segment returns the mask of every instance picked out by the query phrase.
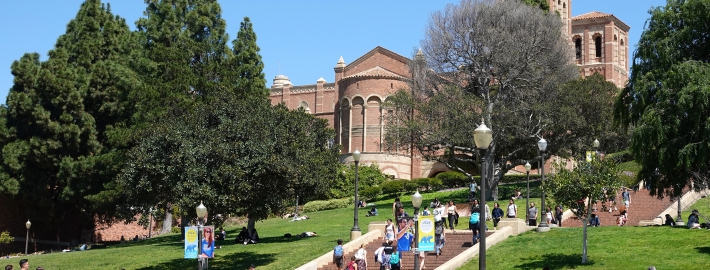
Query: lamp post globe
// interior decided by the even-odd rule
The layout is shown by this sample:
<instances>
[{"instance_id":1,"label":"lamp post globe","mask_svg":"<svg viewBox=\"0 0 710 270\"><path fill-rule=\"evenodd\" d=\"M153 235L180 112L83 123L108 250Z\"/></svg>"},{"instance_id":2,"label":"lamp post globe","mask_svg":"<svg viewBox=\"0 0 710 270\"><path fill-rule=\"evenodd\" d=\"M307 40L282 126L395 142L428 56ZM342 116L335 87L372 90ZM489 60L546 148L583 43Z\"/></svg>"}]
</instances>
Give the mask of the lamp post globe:
<instances>
[{"instance_id":1,"label":"lamp post globe","mask_svg":"<svg viewBox=\"0 0 710 270\"><path fill-rule=\"evenodd\" d=\"M31 226L31 223L28 218L28 221L25 223L27 231L26 234L26 240L25 251L25 255L29 254L28 253L28 248L29 234L29 230Z\"/></svg>"},{"instance_id":2,"label":"lamp post globe","mask_svg":"<svg viewBox=\"0 0 710 270\"><path fill-rule=\"evenodd\" d=\"M483 121L474 131L474 140L477 148L479 149L481 158L481 180L480 191L481 195L480 200L480 212L479 233L480 237L479 246L479 254L480 258L479 263L479 270L486 270L486 227L485 220L486 214L485 210L486 202L486 188L487 184L485 172L487 150L492 142L492 130L487 127Z\"/></svg>"},{"instance_id":3,"label":"lamp post globe","mask_svg":"<svg viewBox=\"0 0 710 270\"><path fill-rule=\"evenodd\" d=\"M541 187L542 191L541 202L541 209L537 212L543 213L539 216L541 216L541 220L537 230L539 232L544 232L549 230L549 227L547 223L547 220L543 211L545 211L545 203L544 180L544 174L545 158L545 154L548 144L548 143L543 137L537 142L538 148L541 152Z\"/></svg>"},{"instance_id":4,"label":"lamp post globe","mask_svg":"<svg viewBox=\"0 0 710 270\"><path fill-rule=\"evenodd\" d=\"M355 178L354 201L354 223L350 233L351 241L361 236L361 231L358 225L358 208L359 200L358 196L359 170L359 162L361 157L361 153L357 148L352 154L353 161L355 162Z\"/></svg>"},{"instance_id":5,"label":"lamp post globe","mask_svg":"<svg viewBox=\"0 0 710 270\"><path fill-rule=\"evenodd\" d=\"M593 145L595 149L599 148L600 144L599 140L597 139L595 139L593 143Z\"/></svg>"}]
</instances>

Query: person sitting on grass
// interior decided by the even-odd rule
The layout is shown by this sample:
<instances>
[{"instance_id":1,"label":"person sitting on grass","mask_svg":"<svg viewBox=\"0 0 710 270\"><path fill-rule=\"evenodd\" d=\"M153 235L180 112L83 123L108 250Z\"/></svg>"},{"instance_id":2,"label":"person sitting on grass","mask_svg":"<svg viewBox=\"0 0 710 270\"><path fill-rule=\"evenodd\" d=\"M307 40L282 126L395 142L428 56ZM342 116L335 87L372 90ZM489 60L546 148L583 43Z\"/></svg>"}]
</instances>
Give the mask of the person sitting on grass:
<instances>
[{"instance_id":1,"label":"person sitting on grass","mask_svg":"<svg viewBox=\"0 0 710 270\"><path fill-rule=\"evenodd\" d=\"M666 214L665 217L665 221L664 225L671 226L675 226L675 223L671 215L670 214Z\"/></svg>"},{"instance_id":2,"label":"person sitting on grass","mask_svg":"<svg viewBox=\"0 0 710 270\"><path fill-rule=\"evenodd\" d=\"M370 209L366 215L367 217L372 216L377 216L378 212L377 208L375 207L377 206L372 206L371 211Z\"/></svg>"},{"instance_id":3,"label":"person sitting on grass","mask_svg":"<svg viewBox=\"0 0 710 270\"><path fill-rule=\"evenodd\" d=\"M688 218L688 223L687 225L689 229L700 229L701 227L701 225L699 223L698 211L694 209Z\"/></svg>"},{"instance_id":4,"label":"person sitting on grass","mask_svg":"<svg viewBox=\"0 0 710 270\"><path fill-rule=\"evenodd\" d=\"M589 222L589 226L597 227L600 226L600 222L599 218L596 214L592 214Z\"/></svg>"}]
</instances>

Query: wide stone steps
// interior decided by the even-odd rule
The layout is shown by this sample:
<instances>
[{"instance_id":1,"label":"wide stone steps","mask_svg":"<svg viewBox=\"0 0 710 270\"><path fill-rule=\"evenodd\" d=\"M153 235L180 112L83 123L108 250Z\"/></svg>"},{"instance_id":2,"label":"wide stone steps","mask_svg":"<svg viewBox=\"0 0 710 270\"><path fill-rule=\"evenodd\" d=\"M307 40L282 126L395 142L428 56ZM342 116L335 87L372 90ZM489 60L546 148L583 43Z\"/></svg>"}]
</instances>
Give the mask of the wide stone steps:
<instances>
[{"instance_id":1,"label":"wide stone steps","mask_svg":"<svg viewBox=\"0 0 710 270\"><path fill-rule=\"evenodd\" d=\"M469 231L456 231L455 233L447 232L445 244L440 255L437 257L434 251L426 252L425 261L424 265L425 269L434 269L439 266L450 260L462 252L471 247L472 233ZM366 248L367 252L367 261L368 269L373 270L379 269L380 264L374 261L375 250L382 246L383 239L381 237L367 244ZM402 252L401 269L414 269L414 255L411 250L407 252ZM325 266L317 269L323 270L329 270L338 269L332 261ZM355 252L345 253L345 265L349 262L351 257ZM488 232L488 236L493 232Z\"/></svg>"},{"instance_id":2,"label":"wide stone steps","mask_svg":"<svg viewBox=\"0 0 710 270\"><path fill-rule=\"evenodd\" d=\"M655 196L651 196L648 190L643 189L638 191L630 191L630 205L627 212L628 220L626 226L637 226L642 220L652 220L654 219L667 208L673 204L669 197L659 200ZM598 202L596 205L597 211L591 213L597 215L600 220L600 226L617 226L616 221L620 214L618 210L623 205L623 201L621 197L621 192L618 192L616 199L617 203L616 205L617 211L613 211L614 206L611 206L613 212L602 211L602 203ZM582 227L582 221L575 216L563 221L562 227ZM607 205L611 205L609 202Z\"/></svg>"}]
</instances>

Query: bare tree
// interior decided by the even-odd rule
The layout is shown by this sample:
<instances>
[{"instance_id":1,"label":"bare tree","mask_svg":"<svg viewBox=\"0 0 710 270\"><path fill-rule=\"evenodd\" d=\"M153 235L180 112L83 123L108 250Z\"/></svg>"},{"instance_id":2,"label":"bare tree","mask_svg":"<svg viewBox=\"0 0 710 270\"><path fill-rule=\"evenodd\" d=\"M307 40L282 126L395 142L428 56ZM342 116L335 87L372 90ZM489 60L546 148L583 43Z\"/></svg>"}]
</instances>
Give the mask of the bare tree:
<instances>
[{"instance_id":1,"label":"bare tree","mask_svg":"<svg viewBox=\"0 0 710 270\"><path fill-rule=\"evenodd\" d=\"M551 142L547 150L553 153L573 154L563 145L571 140L586 139L579 136L571 136L575 127L564 120L565 125L560 124L556 118L569 117L570 104L560 104L560 100L570 101L559 86L579 76L579 72L572 62L572 51L562 31L562 23L557 15L524 4L519 1L463 0L457 5L449 4L445 10L432 13L422 45L423 52L415 56L410 67L413 75L411 89L402 89L389 98L387 106L394 110L388 117L389 126L385 141L390 151L402 151L403 146L411 147L427 158L442 161L451 169L466 173L476 167L476 152L472 132L482 121L494 131L493 141L487 152L487 158L486 175L494 175L487 183L490 192L487 196L497 199L497 185L501 177L511 169L530 160L533 164L538 158L536 142L543 137Z\"/></svg>"}]
</instances>

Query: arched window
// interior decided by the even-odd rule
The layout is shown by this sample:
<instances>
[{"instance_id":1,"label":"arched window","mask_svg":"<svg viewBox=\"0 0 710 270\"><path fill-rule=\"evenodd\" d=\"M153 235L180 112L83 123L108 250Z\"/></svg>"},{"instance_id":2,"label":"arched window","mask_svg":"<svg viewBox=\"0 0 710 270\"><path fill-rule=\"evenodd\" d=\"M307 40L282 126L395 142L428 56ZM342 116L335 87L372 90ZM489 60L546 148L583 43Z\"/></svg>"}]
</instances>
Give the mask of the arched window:
<instances>
[{"instance_id":1,"label":"arched window","mask_svg":"<svg viewBox=\"0 0 710 270\"><path fill-rule=\"evenodd\" d=\"M602 57L602 36L599 34L595 34L593 37L593 39L595 43L595 50L596 52L595 57L599 58Z\"/></svg>"},{"instance_id":2,"label":"arched window","mask_svg":"<svg viewBox=\"0 0 710 270\"><path fill-rule=\"evenodd\" d=\"M577 59L581 59L582 57L582 40L580 36L576 36L572 39L574 40L575 48L575 58Z\"/></svg>"}]
</instances>

